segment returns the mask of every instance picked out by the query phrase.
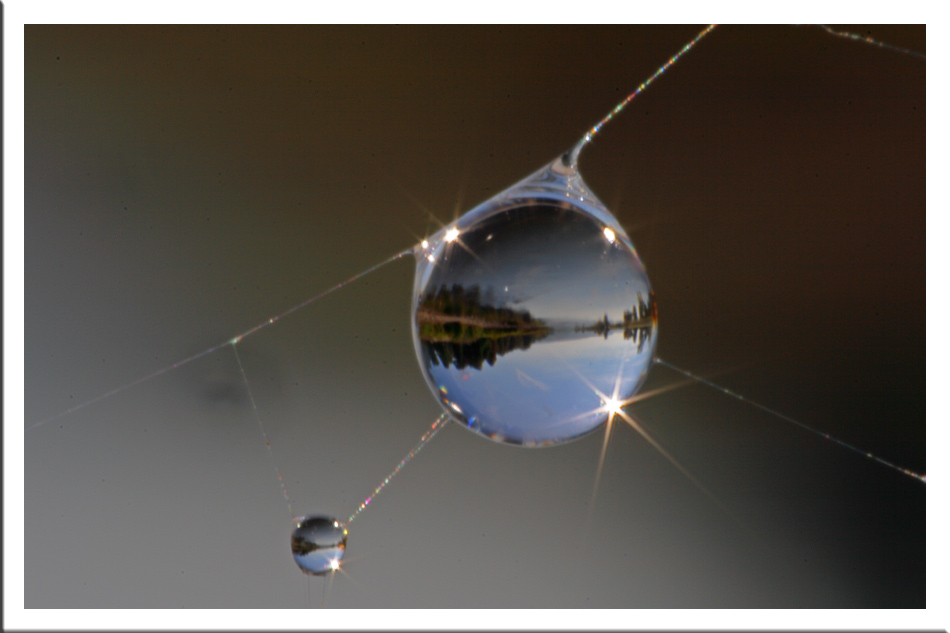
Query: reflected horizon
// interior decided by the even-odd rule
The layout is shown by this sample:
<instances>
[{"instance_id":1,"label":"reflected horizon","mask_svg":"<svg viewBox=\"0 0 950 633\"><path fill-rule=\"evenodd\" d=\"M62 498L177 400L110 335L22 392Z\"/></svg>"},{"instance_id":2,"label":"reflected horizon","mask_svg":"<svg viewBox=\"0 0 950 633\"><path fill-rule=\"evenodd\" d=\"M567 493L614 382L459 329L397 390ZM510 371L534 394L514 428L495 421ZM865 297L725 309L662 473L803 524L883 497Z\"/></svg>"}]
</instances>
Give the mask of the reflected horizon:
<instances>
[{"instance_id":1,"label":"reflected horizon","mask_svg":"<svg viewBox=\"0 0 950 633\"><path fill-rule=\"evenodd\" d=\"M490 285L484 290L477 284L465 288L455 283L450 290L444 283L437 292L430 293L421 299L416 312L416 325L427 362L461 370L468 368L482 370L484 362L493 367L499 357L517 350L526 351L534 345L573 339L600 338L606 340L614 332L637 347L637 354L641 353L652 338L657 321L655 299L652 293L646 301L638 291L636 303L619 318L611 318L606 312L600 319L583 322L535 318L526 310L514 310L504 304L494 305L495 289Z\"/></svg>"}]
</instances>

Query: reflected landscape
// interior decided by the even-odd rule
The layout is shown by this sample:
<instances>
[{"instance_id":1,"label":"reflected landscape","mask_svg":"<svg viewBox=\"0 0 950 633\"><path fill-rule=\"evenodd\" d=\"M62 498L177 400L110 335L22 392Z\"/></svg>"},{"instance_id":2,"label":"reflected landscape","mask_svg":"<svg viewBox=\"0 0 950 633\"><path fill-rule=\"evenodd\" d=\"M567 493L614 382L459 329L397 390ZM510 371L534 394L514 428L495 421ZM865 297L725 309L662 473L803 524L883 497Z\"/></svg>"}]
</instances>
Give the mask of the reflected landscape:
<instances>
[{"instance_id":1,"label":"reflected landscape","mask_svg":"<svg viewBox=\"0 0 950 633\"><path fill-rule=\"evenodd\" d=\"M417 294L413 322L420 365L434 395L460 424L494 441L529 447L546 446L573 440L599 427L608 417L607 401L633 396L646 377L655 349L656 311L652 290L640 260L619 224L588 190L576 172L558 159L550 166L472 210L418 251Z\"/></svg>"},{"instance_id":2,"label":"reflected landscape","mask_svg":"<svg viewBox=\"0 0 950 633\"><path fill-rule=\"evenodd\" d=\"M457 284L450 290L443 285L436 294L424 296L416 312L416 321L419 331L419 337L433 362L440 362L446 369L451 365L460 370L470 367L482 371L485 360L493 367L498 357L516 349L526 350L535 342L546 338L553 331L544 322L533 318L528 311L514 311L509 308L492 306L487 296L484 303L480 303L480 286L476 285L466 290ZM493 288L489 287L487 295L494 296Z\"/></svg>"}]
</instances>

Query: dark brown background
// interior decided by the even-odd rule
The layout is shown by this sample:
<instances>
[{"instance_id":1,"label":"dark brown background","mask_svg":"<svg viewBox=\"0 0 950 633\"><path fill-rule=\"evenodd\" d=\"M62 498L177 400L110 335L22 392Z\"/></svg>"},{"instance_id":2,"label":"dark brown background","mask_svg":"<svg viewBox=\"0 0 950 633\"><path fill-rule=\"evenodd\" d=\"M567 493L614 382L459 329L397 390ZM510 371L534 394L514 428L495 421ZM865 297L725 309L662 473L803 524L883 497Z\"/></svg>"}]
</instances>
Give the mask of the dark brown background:
<instances>
[{"instance_id":1,"label":"dark brown background","mask_svg":"<svg viewBox=\"0 0 950 633\"><path fill-rule=\"evenodd\" d=\"M26 416L28 425L215 344L409 246L436 227L425 211L447 220L554 159L701 27L26 27ZM581 173L630 233L648 267L660 307L659 356L908 468L925 472L925 61L826 35L815 27L720 27L632 104L581 156ZM549 451L498 446L452 425L353 523L345 569L327 593L330 607L923 607L925 595L925 486L700 385L637 404L632 411L726 508L719 508L627 427L613 433L591 520L587 522L601 434ZM312 582L313 602L289 554L290 521L231 353L227 349L31 431L26 436L26 607L302 607L319 604L320 580ZM404 260L242 342L242 358L297 511L347 516L407 452L440 410L422 383L408 334L412 264ZM846 27L924 52L924 27ZM677 378L657 367L646 389Z\"/></svg>"}]
</instances>

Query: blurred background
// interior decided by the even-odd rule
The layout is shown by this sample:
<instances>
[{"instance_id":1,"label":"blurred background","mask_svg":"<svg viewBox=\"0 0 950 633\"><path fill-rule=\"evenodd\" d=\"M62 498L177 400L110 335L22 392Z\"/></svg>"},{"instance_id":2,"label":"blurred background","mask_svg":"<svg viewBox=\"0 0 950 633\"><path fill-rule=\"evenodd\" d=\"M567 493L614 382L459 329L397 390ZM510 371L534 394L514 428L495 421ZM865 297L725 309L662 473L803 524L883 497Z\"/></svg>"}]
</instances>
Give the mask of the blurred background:
<instances>
[{"instance_id":1,"label":"blurred background","mask_svg":"<svg viewBox=\"0 0 950 633\"><path fill-rule=\"evenodd\" d=\"M156 27L30 26L25 27L26 151L26 421L27 427L234 336L410 246L448 220L553 160L702 27ZM925 61L805 28L723 26L714 31L616 118L580 157L583 178L628 230L651 276L659 310L658 356L897 464L923 474L925 465ZM807 607L925 607L925 485L699 384L633 405L629 410L716 499L708 497L627 426L613 428L596 497L593 492L603 432L561 447L533 450L494 444L452 423L352 523L343 569L326 592L326 607ZM291 521L231 349L226 348L26 432L25 607L320 607L324 581L304 578L290 556ZM296 512L348 517L416 443L441 410L422 380L409 335L413 263L405 258L243 340L237 347ZM924 27L842 26L847 30L924 53ZM643 390L675 383L677 375L658 365Z\"/></svg>"}]
</instances>

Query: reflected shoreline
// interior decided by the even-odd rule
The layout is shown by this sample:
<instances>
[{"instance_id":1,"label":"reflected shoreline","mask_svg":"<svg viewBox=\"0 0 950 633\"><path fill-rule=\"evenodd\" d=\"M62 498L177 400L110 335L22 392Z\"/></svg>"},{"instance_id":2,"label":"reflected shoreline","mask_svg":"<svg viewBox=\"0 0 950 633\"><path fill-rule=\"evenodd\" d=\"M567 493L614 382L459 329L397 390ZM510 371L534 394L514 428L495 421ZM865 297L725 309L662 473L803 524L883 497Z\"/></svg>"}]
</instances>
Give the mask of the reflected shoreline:
<instances>
[{"instance_id":1,"label":"reflected shoreline","mask_svg":"<svg viewBox=\"0 0 950 633\"><path fill-rule=\"evenodd\" d=\"M651 339L658 319L652 291L646 301L638 291L636 304L623 312L622 319L613 322L605 312L603 318L592 323L583 324L571 322L554 325L534 317L526 310L516 311L506 306L495 306L490 303L495 294L491 286L484 291L477 284L466 289L457 284L449 288L443 285L436 292L422 298L416 308L415 321L424 357L430 365L454 366L458 371L470 368L482 370L486 361L492 367L499 357L517 350L526 351L533 345L542 341L554 342L573 338L602 337L606 341L612 330L622 332L623 339L632 341L640 354Z\"/></svg>"}]
</instances>

